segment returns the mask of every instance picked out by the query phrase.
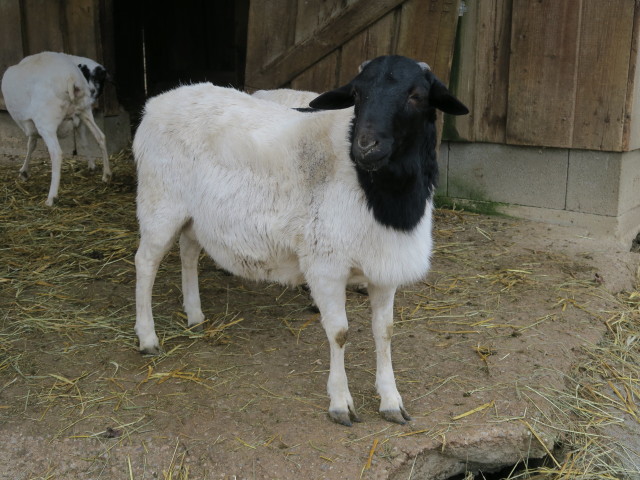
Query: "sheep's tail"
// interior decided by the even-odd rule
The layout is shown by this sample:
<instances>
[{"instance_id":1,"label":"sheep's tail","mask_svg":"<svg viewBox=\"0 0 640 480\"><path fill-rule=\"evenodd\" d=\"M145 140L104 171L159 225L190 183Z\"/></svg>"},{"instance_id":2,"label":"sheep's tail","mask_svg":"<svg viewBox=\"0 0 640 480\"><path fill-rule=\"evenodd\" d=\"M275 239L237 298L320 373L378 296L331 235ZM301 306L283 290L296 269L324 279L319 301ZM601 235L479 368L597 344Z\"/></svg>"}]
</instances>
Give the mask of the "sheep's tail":
<instances>
[{"instance_id":1,"label":"sheep's tail","mask_svg":"<svg viewBox=\"0 0 640 480\"><path fill-rule=\"evenodd\" d=\"M83 90L81 86L78 86L73 78L69 78L67 84L67 91L69 98L72 103L76 103L78 99L82 97L81 93Z\"/></svg>"}]
</instances>

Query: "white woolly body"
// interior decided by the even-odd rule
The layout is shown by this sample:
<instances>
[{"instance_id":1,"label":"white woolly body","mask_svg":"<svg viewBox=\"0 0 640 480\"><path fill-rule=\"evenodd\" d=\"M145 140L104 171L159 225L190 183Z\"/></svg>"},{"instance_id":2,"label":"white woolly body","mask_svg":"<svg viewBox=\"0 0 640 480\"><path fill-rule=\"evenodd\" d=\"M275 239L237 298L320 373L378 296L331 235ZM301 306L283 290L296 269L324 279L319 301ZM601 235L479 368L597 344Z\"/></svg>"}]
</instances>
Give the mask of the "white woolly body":
<instances>
[{"instance_id":1,"label":"white woolly body","mask_svg":"<svg viewBox=\"0 0 640 480\"><path fill-rule=\"evenodd\" d=\"M179 88L154 98L147 103L144 118L138 129L133 146L138 169L138 214L141 229L154 228L166 218L180 218L185 225L190 224L197 241L220 266L237 275L256 280L267 280L290 284L303 283L316 273L353 282L367 281L379 285L397 286L422 279L428 269L431 250L431 204L416 228L408 233L397 231L377 223L368 207L365 196L358 183L354 166L349 157L348 131L353 110L302 113L237 91L206 84L198 84Z\"/></svg>"},{"instance_id":2,"label":"white woolly body","mask_svg":"<svg viewBox=\"0 0 640 480\"><path fill-rule=\"evenodd\" d=\"M358 419L348 385L344 363L344 351L348 328L345 291L346 284L366 282L372 309L372 327L376 348L376 384L380 399L380 412L385 419L404 424L409 418L395 384L390 347L393 319L393 299L397 286L421 279L428 270L431 247L431 203L418 224L411 232L400 232L378 223L369 209L350 156L348 139L353 110L301 113L273 101L259 99L237 91L205 84L181 87L150 100L132 145L138 168L138 213L141 237L136 257L136 328L142 353L159 353L160 347L152 316L152 289L159 262L179 234L184 304L189 326L194 328L206 318L201 309L197 275L198 257L202 248L224 269L249 279L275 281L293 285L307 282L317 305L330 346L330 368L327 387L330 398L329 414L334 421L347 425Z\"/></svg>"},{"instance_id":3,"label":"white woolly body","mask_svg":"<svg viewBox=\"0 0 640 480\"><path fill-rule=\"evenodd\" d=\"M14 119L27 135L37 132L32 119L48 114L42 111L46 105L52 111L50 115L64 120L55 126L59 136L66 136L80 121L78 114L91 106L93 100L90 95L86 80L70 56L53 52L44 52L23 59L19 64L8 68L3 78L3 94L7 108Z\"/></svg>"}]
</instances>

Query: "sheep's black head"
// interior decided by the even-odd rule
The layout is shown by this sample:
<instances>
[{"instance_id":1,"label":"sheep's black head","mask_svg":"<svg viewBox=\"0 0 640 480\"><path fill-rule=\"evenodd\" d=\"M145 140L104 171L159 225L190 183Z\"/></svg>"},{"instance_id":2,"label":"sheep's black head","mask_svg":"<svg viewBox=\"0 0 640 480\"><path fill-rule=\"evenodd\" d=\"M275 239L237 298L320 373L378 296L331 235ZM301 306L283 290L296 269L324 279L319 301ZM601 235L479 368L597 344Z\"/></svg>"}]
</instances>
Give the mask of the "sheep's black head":
<instances>
[{"instance_id":1,"label":"sheep's black head","mask_svg":"<svg viewBox=\"0 0 640 480\"><path fill-rule=\"evenodd\" d=\"M359 74L348 84L323 94L309 103L312 108L325 109L341 109L355 106L355 115L351 151L352 158L360 168L374 172L387 164L394 153L406 148L425 132L425 123L435 121L435 108L454 115L468 114L468 108L452 95L430 70L428 66L405 57L393 55L379 57L363 64Z\"/></svg>"},{"instance_id":2,"label":"sheep's black head","mask_svg":"<svg viewBox=\"0 0 640 480\"><path fill-rule=\"evenodd\" d=\"M111 79L105 68L101 65L97 65L91 70L86 64L79 64L78 67L87 81L90 89L92 100L95 101L102 93L106 81Z\"/></svg>"}]
</instances>

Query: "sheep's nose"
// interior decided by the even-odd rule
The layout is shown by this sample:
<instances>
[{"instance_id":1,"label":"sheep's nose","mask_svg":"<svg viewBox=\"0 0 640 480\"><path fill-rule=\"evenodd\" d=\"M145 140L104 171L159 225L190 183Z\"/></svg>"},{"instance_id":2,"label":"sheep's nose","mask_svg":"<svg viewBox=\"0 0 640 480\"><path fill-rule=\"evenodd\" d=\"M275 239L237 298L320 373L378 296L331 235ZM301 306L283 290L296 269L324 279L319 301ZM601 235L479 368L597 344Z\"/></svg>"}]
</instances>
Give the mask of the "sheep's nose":
<instances>
[{"instance_id":1,"label":"sheep's nose","mask_svg":"<svg viewBox=\"0 0 640 480\"><path fill-rule=\"evenodd\" d=\"M378 145L378 141L374 138L367 135L362 135L358 137L357 143L363 154L366 154L372 150Z\"/></svg>"}]
</instances>

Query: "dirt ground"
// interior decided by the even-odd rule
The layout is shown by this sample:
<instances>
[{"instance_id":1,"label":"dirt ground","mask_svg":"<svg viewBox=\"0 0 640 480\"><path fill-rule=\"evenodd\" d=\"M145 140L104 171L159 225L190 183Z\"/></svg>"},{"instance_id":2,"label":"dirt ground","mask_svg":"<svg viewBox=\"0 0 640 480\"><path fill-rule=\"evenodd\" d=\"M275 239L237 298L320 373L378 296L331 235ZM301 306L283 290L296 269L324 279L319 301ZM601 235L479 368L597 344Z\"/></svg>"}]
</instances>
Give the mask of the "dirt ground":
<instances>
[{"instance_id":1,"label":"dirt ground","mask_svg":"<svg viewBox=\"0 0 640 480\"><path fill-rule=\"evenodd\" d=\"M153 294L156 325L165 353L155 357L140 356L133 330L135 273L132 262L137 240L135 213L135 177L129 158L114 160L114 181L106 187L79 162L66 162L59 202L52 210L43 206L50 179L47 165L35 163L29 183L17 182L18 158L0 162L0 195L2 204L0 299L0 479L347 479L462 479L470 471L478 478L506 478L519 461L545 458L541 466L563 461L572 436L574 412L563 409L557 399L583 386L589 350L597 346L623 308L616 293L634 290L640 256L628 248L591 237L589 232L514 219L442 209L436 212L434 266L424 282L397 291L393 355L398 387L413 421L403 426L381 420L374 383L375 356L366 294L348 291L349 338L345 358L350 387L363 422L348 428L331 423L327 416L328 347L318 314L309 309L309 296L303 289L246 282L217 269L205 256L201 261L201 295L208 322L204 332L188 332L181 309L179 262L175 248L162 265ZM637 424L618 412L617 437L608 446L638 453ZM503 469L499 477L488 473Z\"/></svg>"}]
</instances>

